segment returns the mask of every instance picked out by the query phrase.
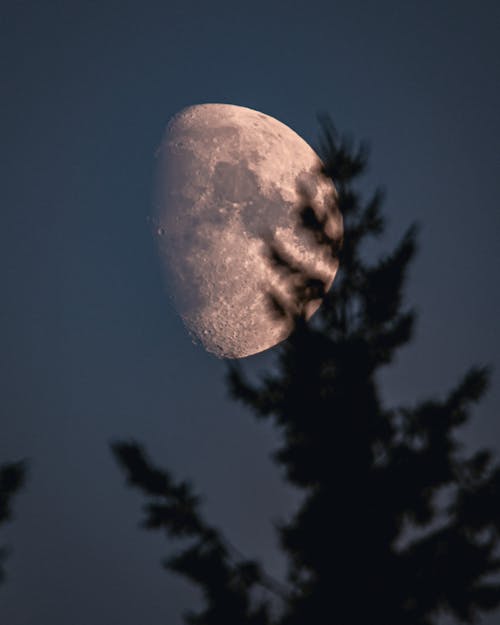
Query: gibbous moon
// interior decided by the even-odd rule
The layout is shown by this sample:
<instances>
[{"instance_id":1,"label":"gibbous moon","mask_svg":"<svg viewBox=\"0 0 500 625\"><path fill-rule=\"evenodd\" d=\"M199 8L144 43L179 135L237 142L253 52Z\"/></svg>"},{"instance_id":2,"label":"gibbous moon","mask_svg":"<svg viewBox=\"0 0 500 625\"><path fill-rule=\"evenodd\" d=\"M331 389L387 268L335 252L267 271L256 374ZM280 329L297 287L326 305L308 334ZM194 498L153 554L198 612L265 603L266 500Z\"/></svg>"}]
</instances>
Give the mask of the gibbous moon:
<instances>
[{"instance_id":1,"label":"gibbous moon","mask_svg":"<svg viewBox=\"0 0 500 625\"><path fill-rule=\"evenodd\" d=\"M202 104L183 109L169 122L157 156L155 212L153 222L160 255L176 308L189 331L211 352L220 357L240 358L261 352L281 342L291 331L290 319L277 315L270 302L270 292L284 302L291 302L294 295L289 278L270 260L269 241L273 242L293 263L312 275L319 276L328 289L332 284L338 266L337 258L302 225L300 215L305 193L318 218L326 220L325 230L334 241L342 239L342 219L335 202L336 192L330 180L320 174L321 161L311 147L291 129L272 117L245 107L223 104ZM309 318L321 303L317 298L305 310Z\"/></svg>"}]
</instances>

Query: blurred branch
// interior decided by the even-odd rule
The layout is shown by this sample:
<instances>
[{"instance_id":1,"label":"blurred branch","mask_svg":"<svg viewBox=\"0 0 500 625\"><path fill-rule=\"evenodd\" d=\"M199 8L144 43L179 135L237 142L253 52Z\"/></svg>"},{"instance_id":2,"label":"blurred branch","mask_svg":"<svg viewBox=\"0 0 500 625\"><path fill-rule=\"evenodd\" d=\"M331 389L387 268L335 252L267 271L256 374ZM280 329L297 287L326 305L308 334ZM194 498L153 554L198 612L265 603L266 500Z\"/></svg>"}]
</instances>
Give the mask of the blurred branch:
<instances>
[{"instance_id":1,"label":"blurred branch","mask_svg":"<svg viewBox=\"0 0 500 625\"><path fill-rule=\"evenodd\" d=\"M26 462L22 461L19 462L0 465L0 525L13 519L12 502L13 498L21 489L25 484L27 469ZM0 551L0 581L4 580L5 574L1 566L2 561L5 560L9 553L7 549L3 548Z\"/></svg>"}]
</instances>

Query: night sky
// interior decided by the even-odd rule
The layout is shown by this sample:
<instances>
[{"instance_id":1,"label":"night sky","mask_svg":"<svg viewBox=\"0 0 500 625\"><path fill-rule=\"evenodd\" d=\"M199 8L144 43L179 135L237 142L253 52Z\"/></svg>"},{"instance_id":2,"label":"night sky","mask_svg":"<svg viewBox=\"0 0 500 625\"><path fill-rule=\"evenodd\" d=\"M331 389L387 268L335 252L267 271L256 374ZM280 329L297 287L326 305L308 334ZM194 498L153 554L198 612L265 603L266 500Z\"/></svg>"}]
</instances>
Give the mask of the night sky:
<instances>
[{"instance_id":1,"label":"night sky","mask_svg":"<svg viewBox=\"0 0 500 625\"><path fill-rule=\"evenodd\" d=\"M127 488L108 447L111 440L133 438L143 443L158 464L171 468L176 478L190 477L204 497L206 518L222 526L233 544L249 557L258 556L278 578L285 568L276 546L272 522L291 514L298 499L268 459L277 439L271 428L228 398L224 378L227 365L193 344L169 302L149 225L155 152L170 116L189 104L216 102L244 105L276 117L314 145L318 136L317 112L329 112L339 129L369 141L372 151L365 189L386 185L388 233L374 250L386 252L413 221L420 222L420 251L410 274L406 300L419 311L416 339L382 377L384 396L392 405L446 392L472 363L494 366L493 387L462 434L465 445L489 444L499 449L500 347L499 333L500 181L500 4L495 0L476 3L461 1L240 2L4 1L0 14L0 60L2 66L0 199L2 424L0 435L0 462L29 459L29 484L14 502L16 520L0 532L0 544L9 544L13 551L6 564L8 579L0 588L0 622L9 625L157 625L180 625L182 612L199 598L187 583L162 570L160 562L174 548L162 536L139 530L141 496ZM257 371L271 361L272 353L246 359L250 371ZM498 615L483 621L489 625L498 622Z\"/></svg>"}]
</instances>

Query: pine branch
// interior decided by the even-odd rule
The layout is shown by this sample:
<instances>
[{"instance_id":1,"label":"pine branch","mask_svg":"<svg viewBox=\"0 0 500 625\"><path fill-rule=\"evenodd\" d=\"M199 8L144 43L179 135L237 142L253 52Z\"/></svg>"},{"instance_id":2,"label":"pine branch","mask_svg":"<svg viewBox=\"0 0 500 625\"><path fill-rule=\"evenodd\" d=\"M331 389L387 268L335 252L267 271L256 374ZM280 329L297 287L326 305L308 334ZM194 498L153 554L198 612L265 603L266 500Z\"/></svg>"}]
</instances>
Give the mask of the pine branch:
<instances>
[{"instance_id":1,"label":"pine branch","mask_svg":"<svg viewBox=\"0 0 500 625\"><path fill-rule=\"evenodd\" d=\"M12 500L25 484L27 471L27 466L24 460L19 462L0 465L0 525L11 520L13 515L12 508ZM9 551L5 548L0 548L0 582L5 579L5 573L2 566L2 562L8 557Z\"/></svg>"},{"instance_id":2,"label":"pine branch","mask_svg":"<svg viewBox=\"0 0 500 625\"><path fill-rule=\"evenodd\" d=\"M191 545L168 558L164 564L166 568L184 576L199 586L203 592L206 609L198 614L190 613L185 618L190 623L199 623L205 625L221 625L239 622L251 625L267 625L270 621L268 605L262 601L255 605L250 592L257 584L283 599L286 593L281 585L263 572L257 563L242 557L235 558L236 551L217 529L205 523L199 512L199 498L193 495L191 487L185 482L176 483L166 471L156 469L147 458L143 449L136 443L113 442L111 446L114 456L126 473L129 484L139 489L152 499L143 508L145 516L142 526L148 529L163 529L170 537L182 537L191 539Z\"/></svg>"}]
</instances>

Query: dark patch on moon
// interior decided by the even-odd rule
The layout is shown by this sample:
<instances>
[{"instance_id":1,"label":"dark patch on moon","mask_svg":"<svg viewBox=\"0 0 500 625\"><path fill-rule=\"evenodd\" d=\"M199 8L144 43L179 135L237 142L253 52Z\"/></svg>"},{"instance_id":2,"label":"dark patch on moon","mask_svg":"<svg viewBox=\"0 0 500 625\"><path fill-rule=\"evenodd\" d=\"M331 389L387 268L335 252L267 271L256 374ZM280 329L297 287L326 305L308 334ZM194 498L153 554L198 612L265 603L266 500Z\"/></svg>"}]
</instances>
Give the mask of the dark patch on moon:
<instances>
[{"instance_id":1,"label":"dark patch on moon","mask_svg":"<svg viewBox=\"0 0 500 625\"><path fill-rule=\"evenodd\" d=\"M256 237L267 238L270 233L275 231L277 226L283 225L290 221L290 215L294 204L285 202L283 197L277 186L273 185L264 195L262 189L257 197L257 201L250 205L248 204L241 209L241 219L246 231Z\"/></svg>"},{"instance_id":2,"label":"dark patch on moon","mask_svg":"<svg viewBox=\"0 0 500 625\"><path fill-rule=\"evenodd\" d=\"M304 171L297 176L296 183L296 190L302 195L304 195L306 200L314 200L316 196L318 188L318 173L313 171Z\"/></svg>"},{"instance_id":3,"label":"dark patch on moon","mask_svg":"<svg viewBox=\"0 0 500 625\"><path fill-rule=\"evenodd\" d=\"M213 198L220 211L211 216L211 220L215 222L226 223L231 216L238 215L247 235L257 238L271 229L275 229L276 225L289 219L288 215L291 205L284 202L283 196L275 186L269 191L264 192L260 184L258 176L250 169L249 162L245 159L236 163L220 162L215 166L212 182L213 186Z\"/></svg>"},{"instance_id":4,"label":"dark patch on moon","mask_svg":"<svg viewBox=\"0 0 500 625\"><path fill-rule=\"evenodd\" d=\"M221 162L217 163L215 167L212 180L213 182L214 198L218 201L232 203L244 203L252 201L259 195L259 186L257 177L249 168L247 160L241 160L237 163Z\"/></svg>"}]
</instances>

